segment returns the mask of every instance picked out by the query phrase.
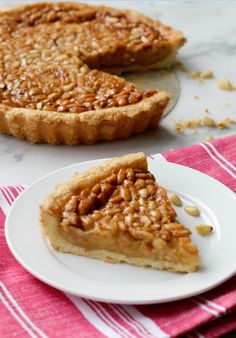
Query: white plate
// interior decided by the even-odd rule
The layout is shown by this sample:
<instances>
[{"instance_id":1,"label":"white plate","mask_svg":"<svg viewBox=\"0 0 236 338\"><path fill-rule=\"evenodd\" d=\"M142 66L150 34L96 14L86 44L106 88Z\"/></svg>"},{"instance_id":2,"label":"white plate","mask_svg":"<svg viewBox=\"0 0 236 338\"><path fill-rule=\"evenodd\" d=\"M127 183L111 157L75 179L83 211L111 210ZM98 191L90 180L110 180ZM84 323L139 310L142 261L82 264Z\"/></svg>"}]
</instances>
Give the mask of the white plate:
<instances>
[{"instance_id":1,"label":"white plate","mask_svg":"<svg viewBox=\"0 0 236 338\"><path fill-rule=\"evenodd\" d=\"M201 210L201 217L193 217L185 214L181 207L176 207L178 218L182 223L188 225L193 233L192 238L199 248L201 259L201 266L198 272L187 274L175 273L131 266L124 264L109 264L98 260L59 253L52 250L43 237L38 222L39 211L38 207L46 195L52 192L55 185L70 178L76 170L83 171L101 162L100 160L76 164L56 171L40 179L28 188L14 203L8 215L6 223L6 238L10 249L15 257L22 266L37 278L54 287L72 294L95 300L106 302L130 304L137 304L160 303L184 298L195 295L210 289L224 281L234 274L236 270L236 247L235 243L236 235L235 221L236 217L236 197L228 188L210 177L192 169L158 160L149 160L149 167L151 172L156 175L158 182L168 190L177 192L185 204L197 204ZM200 223L210 224L214 226L215 232L209 236L203 238L195 233L194 226Z\"/></svg>"}]
</instances>

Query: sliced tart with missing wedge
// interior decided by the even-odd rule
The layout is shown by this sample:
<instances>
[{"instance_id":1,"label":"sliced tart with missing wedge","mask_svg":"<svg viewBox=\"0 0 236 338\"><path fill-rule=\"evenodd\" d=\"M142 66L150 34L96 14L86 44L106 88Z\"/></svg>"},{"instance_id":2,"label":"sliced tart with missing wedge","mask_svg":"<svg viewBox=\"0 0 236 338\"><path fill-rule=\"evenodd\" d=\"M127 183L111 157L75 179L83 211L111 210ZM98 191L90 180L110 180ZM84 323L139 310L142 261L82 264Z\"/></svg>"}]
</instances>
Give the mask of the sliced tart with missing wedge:
<instances>
[{"instance_id":1,"label":"sliced tart with missing wedge","mask_svg":"<svg viewBox=\"0 0 236 338\"><path fill-rule=\"evenodd\" d=\"M98 166L83 173L76 173L70 181L57 186L54 192L46 198L41 206L40 219L45 235L54 249L62 252L102 259L109 262L119 263L124 262L139 266L144 266L181 272L191 272L196 270L199 265L198 251L195 245L191 242L189 229L177 222L175 212L171 205L166 192L156 181L154 176L148 171L146 156L142 153L136 153L109 160Z\"/></svg>"},{"instance_id":2,"label":"sliced tart with missing wedge","mask_svg":"<svg viewBox=\"0 0 236 338\"><path fill-rule=\"evenodd\" d=\"M53 3L35 3L0 10L0 132L9 134L20 139L26 139L32 143L66 144L70 145L83 144L91 144L104 140L123 139L143 131L148 128L155 128L160 120L169 99L168 93L151 90L145 91L119 77L109 73L169 68L172 64L178 50L186 41L183 34L157 21L136 12L101 6L96 6L75 2Z\"/></svg>"}]
</instances>

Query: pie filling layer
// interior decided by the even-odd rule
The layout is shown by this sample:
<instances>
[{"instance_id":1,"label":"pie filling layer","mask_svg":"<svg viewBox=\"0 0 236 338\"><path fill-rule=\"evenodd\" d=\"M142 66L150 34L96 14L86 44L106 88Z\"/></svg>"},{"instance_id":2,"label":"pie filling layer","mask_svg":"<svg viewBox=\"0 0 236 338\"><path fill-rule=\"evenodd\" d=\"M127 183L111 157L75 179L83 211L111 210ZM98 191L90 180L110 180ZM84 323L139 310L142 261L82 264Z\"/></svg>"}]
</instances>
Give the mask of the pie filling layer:
<instances>
[{"instance_id":1,"label":"pie filling layer","mask_svg":"<svg viewBox=\"0 0 236 338\"><path fill-rule=\"evenodd\" d=\"M50 111L77 113L93 110L115 107L120 107L136 103L155 94L155 90L144 92L121 78L94 69L121 67L136 65L152 64L166 57L169 51L170 44L155 25L155 21L133 16L118 10L102 7L96 7L80 4L62 4L35 4L26 7L0 13L0 102L8 106Z\"/></svg>"},{"instance_id":2,"label":"pie filling layer","mask_svg":"<svg viewBox=\"0 0 236 338\"><path fill-rule=\"evenodd\" d=\"M77 195L72 196L65 206L62 215L60 225L60 232L66 240L81 247L86 250L104 250L121 254L131 257L147 257L155 260L175 262L185 264L194 263L192 256L197 253L197 249L190 241L189 237L191 232L182 225L176 222L176 214L172 207L164 189L158 186L153 175L149 172L144 170L128 168L114 171L113 174L95 185L92 189L84 189Z\"/></svg>"}]
</instances>

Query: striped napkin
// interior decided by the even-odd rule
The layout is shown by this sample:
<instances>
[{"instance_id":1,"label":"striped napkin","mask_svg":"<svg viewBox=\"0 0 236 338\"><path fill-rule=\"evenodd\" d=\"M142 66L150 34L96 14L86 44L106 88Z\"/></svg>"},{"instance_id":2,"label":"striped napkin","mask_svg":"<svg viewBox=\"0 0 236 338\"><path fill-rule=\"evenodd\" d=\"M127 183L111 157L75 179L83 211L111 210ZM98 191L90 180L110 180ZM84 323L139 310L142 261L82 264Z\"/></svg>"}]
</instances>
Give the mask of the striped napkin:
<instances>
[{"instance_id":1,"label":"striped napkin","mask_svg":"<svg viewBox=\"0 0 236 338\"><path fill-rule=\"evenodd\" d=\"M148 337L175 337L185 334L189 337L219 337L226 333L236 329L236 276L232 278L220 286L202 295L179 301L163 304L139 306L104 304L65 294L39 281L23 269L16 261L8 249L4 236L4 223L7 211L14 200L25 187L19 186L0 188L0 319L0 337L67 337L71 338L78 337L82 338L95 337L129 338ZM152 156L165 160L194 168L210 175L223 183L236 192L236 135L208 143L204 143L181 149L173 150Z\"/></svg>"}]
</instances>

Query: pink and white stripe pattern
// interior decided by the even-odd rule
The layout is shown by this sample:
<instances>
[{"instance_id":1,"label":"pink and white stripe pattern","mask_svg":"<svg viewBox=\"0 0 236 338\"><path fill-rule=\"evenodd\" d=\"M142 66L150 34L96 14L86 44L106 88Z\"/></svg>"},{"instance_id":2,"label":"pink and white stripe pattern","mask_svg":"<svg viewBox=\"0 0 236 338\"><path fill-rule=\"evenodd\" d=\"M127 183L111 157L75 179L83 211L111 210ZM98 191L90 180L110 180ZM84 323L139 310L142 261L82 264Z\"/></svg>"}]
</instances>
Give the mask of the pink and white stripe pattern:
<instances>
[{"instance_id":1,"label":"pink and white stripe pattern","mask_svg":"<svg viewBox=\"0 0 236 338\"><path fill-rule=\"evenodd\" d=\"M202 295L176 302L164 304L144 306L138 306L110 304L105 304L83 299L63 293L44 284L36 279L28 273L17 263L7 247L4 236L4 225L6 213L16 197L26 188L20 185L18 186L0 188L0 319L0 337L68 337L72 338L77 337L85 338L94 337L128 338L157 337L163 338L176 337L186 333L188 337L204 337L209 338L218 337L229 331L236 329L236 314L234 310L236 306L236 278L234 277L220 286ZM161 155L153 155L160 160L166 160L188 166L209 174L222 182L236 192L236 136L234 136L207 143L170 151Z\"/></svg>"}]
</instances>

